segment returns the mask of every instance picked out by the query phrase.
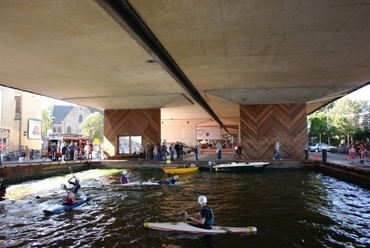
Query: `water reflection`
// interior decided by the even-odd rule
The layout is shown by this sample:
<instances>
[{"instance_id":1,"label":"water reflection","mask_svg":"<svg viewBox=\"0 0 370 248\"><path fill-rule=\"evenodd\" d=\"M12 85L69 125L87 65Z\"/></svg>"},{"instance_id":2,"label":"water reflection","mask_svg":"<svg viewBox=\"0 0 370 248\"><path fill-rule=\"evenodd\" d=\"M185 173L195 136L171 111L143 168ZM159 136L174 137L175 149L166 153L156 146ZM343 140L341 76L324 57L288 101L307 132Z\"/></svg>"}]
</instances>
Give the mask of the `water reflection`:
<instances>
[{"instance_id":1,"label":"water reflection","mask_svg":"<svg viewBox=\"0 0 370 248\"><path fill-rule=\"evenodd\" d=\"M58 204L64 191L60 189L60 184L67 182L71 175L60 176L42 180L31 181L8 187L8 197L25 200L22 204L8 205L0 205L0 217L4 226L0 231L0 247L7 247L138 247L213 247L243 247L245 243L257 247L318 247L322 246L333 247L364 247L370 245L370 191L360 186L345 182L323 174L306 171L283 172L277 171L267 171L263 173L239 174L200 172L179 176L184 184L171 186L156 186L114 187L109 185L119 182L120 170L91 170L74 174L80 179L85 192L94 198L90 203L69 211L46 217L41 211ZM231 235L201 236L144 229L143 225L145 221L171 222L184 221L180 213L183 209L189 213L196 213L200 211L196 201L199 194L205 194L215 213L216 225L229 226L247 226L252 225L258 227L258 233L254 235ZM162 171L134 171L131 175L131 181L145 181L151 178L159 179L166 178ZM36 195L52 195L50 200L40 201L35 198Z\"/></svg>"}]
</instances>

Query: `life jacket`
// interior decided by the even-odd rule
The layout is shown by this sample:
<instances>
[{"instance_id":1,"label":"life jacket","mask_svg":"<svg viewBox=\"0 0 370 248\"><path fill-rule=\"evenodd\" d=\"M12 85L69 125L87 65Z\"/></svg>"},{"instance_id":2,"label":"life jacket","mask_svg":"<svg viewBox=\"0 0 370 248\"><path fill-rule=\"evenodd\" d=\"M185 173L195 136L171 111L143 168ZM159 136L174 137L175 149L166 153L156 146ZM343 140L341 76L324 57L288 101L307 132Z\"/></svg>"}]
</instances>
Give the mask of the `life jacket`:
<instances>
[{"instance_id":1,"label":"life jacket","mask_svg":"<svg viewBox=\"0 0 370 248\"><path fill-rule=\"evenodd\" d=\"M73 193L76 194L77 194L79 189L81 188L80 184L75 184L74 186Z\"/></svg>"},{"instance_id":2,"label":"life jacket","mask_svg":"<svg viewBox=\"0 0 370 248\"><path fill-rule=\"evenodd\" d=\"M128 179L123 175L121 176L122 184L128 183Z\"/></svg>"},{"instance_id":3,"label":"life jacket","mask_svg":"<svg viewBox=\"0 0 370 248\"><path fill-rule=\"evenodd\" d=\"M208 225L210 226L214 224L214 214L211 208L207 206L203 206L202 209L207 209L208 212L209 210L211 218L209 219L206 218L204 224L204 225Z\"/></svg>"},{"instance_id":4,"label":"life jacket","mask_svg":"<svg viewBox=\"0 0 370 248\"><path fill-rule=\"evenodd\" d=\"M166 184L175 184L176 182L177 181L173 178L171 177L169 178L168 178L166 182L168 183Z\"/></svg>"},{"instance_id":5,"label":"life jacket","mask_svg":"<svg viewBox=\"0 0 370 248\"><path fill-rule=\"evenodd\" d=\"M64 204L68 205L72 205L73 203L73 201L70 195L72 192L68 192L68 193L64 200Z\"/></svg>"}]
</instances>

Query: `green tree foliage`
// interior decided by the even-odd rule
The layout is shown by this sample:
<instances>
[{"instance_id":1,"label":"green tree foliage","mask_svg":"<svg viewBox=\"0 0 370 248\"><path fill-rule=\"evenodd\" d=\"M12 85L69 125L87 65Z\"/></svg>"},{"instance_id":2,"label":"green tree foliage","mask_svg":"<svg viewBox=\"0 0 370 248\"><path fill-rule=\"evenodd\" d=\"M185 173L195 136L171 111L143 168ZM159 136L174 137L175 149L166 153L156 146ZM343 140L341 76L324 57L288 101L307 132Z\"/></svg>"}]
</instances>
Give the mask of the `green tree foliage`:
<instances>
[{"instance_id":1,"label":"green tree foliage","mask_svg":"<svg viewBox=\"0 0 370 248\"><path fill-rule=\"evenodd\" d=\"M332 145L338 145L342 139L346 141L348 134L353 134L355 130L359 130L363 129L359 123L360 113L368 112L368 102L363 100L352 100L349 98L342 98L338 100L323 107L317 111L312 114L308 116L309 134L309 139L315 142L321 142L327 143L329 139Z\"/></svg>"},{"instance_id":2,"label":"green tree foliage","mask_svg":"<svg viewBox=\"0 0 370 248\"><path fill-rule=\"evenodd\" d=\"M357 129L353 134L353 141L356 143L360 143L364 144L367 149L369 149L370 147L370 131L367 127L363 129Z\"/></svg>"},{"instance_id":3,"label":"green tree foliage","mask_svg":"<svg viewBox=\"0 0 370 248\"><path fill-rule=\"evenodd\" d=\"M42 129L41 133L43 139L44 138L48 136L48 130L51 129L53 123L52 114L50 113L53 113L53 106L50 106L48 107L42 111Z\"/></svg>"},{"instance_id":4,"label":"green tree foliage","mask_svg":"<svg viewBox=\"0 0 370 248\"><path fill-rule=\"evenodd\" d=\"M92 139L97 139L102 140L103 138L103 126L104 124L103 117L99 112L95 112L86 117L86 118L81 124L81 133L86 136Z\"/></svg>"}]
</instances>

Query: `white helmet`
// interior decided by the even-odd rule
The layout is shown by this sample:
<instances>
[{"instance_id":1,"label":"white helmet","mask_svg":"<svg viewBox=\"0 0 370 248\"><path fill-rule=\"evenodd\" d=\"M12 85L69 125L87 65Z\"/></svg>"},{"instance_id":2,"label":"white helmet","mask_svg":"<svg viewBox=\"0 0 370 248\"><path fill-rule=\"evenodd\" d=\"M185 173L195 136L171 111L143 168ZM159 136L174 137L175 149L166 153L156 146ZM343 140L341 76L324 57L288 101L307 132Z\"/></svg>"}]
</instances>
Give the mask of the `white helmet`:
<instances>
[{"instance_id":1,"label":"white helmet","mask_svg":"<svg viewBox=\"0 0 370 248\"><path fill-rule=\"evenodd\" d=\"M179 178L178 175L175 175L174 178L176 180L180 179Z\"/></svg>"},{"instance_id":2,"label":"white helmet","mask_svg":"<svg viewBox=\"0 0 370 248\"><path fill-rule=\"evenodd\" d=\"M127 170L123 170L122 174L125 175L127 174Z\"/></svg>"},{"instance_id":3,"label":"white helmet","mask_svg":"<svg viewBox=\"0 0 370 248\"><path fill-rule=\"evenodd\" d=\"M70 183L67 187L68 190L73 189L73 185L71 184Z\"/></svg>"},{"instance_id":4,"label":"white helmet","mask_svg":"<svg viewBox=\"0 0 370 248\"><path fill-rule=\"evenodd\" d=\"M207 202L207 200L206 196L202 195L198 197L198 203L199 205L204 204L208 203Z\"/></svg>"}]
</instances>

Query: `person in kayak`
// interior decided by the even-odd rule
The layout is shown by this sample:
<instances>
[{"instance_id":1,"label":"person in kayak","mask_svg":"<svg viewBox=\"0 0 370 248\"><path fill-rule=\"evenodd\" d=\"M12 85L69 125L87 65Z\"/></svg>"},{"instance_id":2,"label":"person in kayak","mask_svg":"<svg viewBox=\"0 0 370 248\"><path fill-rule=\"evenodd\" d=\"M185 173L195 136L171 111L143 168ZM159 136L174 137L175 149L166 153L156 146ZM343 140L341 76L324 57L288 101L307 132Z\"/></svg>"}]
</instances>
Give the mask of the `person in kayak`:
<instances>
[{"instance_id":1,"label":"person in kayak","mask_svg":"<svg viewBox=\"0 0 370 248\"><path fill-rule=\"evenodd\" d=\"M3 177L0 177L0 201L2 201L6 199L4 198L6 194L6 187L4 183L3 182Z\"/></svg>"},{"instance_id":2,"label":"person in kayak","mask_svg":"<svg viewBox=\"0 0 370 248\"><path fill-rule=\"evenodd\" d=\"M82 201L82 199L77 199L76 195L73 192L74 187L72 186L74 185L70 184L67 187L67 194L64 198L63 201L63 205L71 205L76 203L80 201Z\"/></svg>"},{"instance_id":3,"label":"person in kayak","mask_svg":"<svg viewBox=\"0 0 370 248\"><path fill-rule=\"evenodd\" d=\"M212 209L208 206L207 205L207 200L206 196L202 195L198 197L198 203L201 208L201 210L199 214L199 218L195 218L191 216L189 216L186 218L192 221L188 224L201 228L206 229L212 229L212 225L214 224L214 219L215 221L214 215Z\"/></svg>"},{"instance_id":4,"label":"person in kayak","mask_svg":"<svg viewBox=\"0 0 370 248\"><path fill-rule=\"evenodd\" d=\"M156 181L157 183L162 184L170 185L174 185L179 178L178 175L173 175L175 176L169 175L167 180L161 181Z\"/></svg>"},{"instance_id":5,"label":"person in kayak","mask_svg":"<svg viewBox=\"0 0 370 248\"><path fill-rule=\"evenodd\" d=\"M73 176L74 177L71 177L68 181L69 184L73 186L73 192L76 196L78 193L79 189L81 189L81 186L79 182L79 179ZM72 179L75 178L74 182L73 183Z\"/></svg>"},{"instance_id":6,"label":"person in kayak","mask_svg":"<svg viewBox=\"0 0 370 248\"><path fill-rule=\"evenodd\" d=\"M122 184L130 183L129 182L129 175L127 171L125 170L124 169L120 178L121 185Z\"/></svg>"}]
</instances>

